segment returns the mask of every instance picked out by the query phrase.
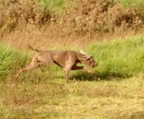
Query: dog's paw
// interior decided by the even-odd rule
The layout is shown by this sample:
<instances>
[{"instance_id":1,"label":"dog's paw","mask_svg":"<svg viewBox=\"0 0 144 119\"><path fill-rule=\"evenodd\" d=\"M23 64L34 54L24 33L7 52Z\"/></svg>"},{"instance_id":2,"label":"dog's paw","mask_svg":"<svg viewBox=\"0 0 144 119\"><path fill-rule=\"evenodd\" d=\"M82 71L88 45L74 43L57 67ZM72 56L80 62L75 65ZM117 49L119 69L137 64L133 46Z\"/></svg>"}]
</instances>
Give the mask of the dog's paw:
<instances>
[{"instance_id":1,"label":"dog's paw","mask_svg":"<svg viewBox=\"0 0 144 119\"><path fill-rule=\"evenodd\" d=\"M88 73L92 75L94 72L91 70L85 67L84 70L88 72Z\"/></svg>"}]
</instances>

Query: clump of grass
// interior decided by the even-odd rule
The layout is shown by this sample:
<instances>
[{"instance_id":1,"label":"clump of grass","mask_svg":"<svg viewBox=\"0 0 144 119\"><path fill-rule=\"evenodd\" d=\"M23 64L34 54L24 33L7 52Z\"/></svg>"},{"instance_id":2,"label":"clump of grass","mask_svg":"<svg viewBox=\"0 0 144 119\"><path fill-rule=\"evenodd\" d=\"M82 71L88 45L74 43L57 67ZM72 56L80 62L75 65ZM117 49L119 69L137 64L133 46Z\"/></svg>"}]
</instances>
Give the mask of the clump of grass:
<instances>
[{"instance_id":1,"label":"clump of grass","mask_svg":"<svg viewBox=\"0 0 144 119\"><path fill-rule=\"evenodd\" d=\"M120 40L112 41L108 42L108 41L94 43L90 48L89 50L94 56L97 61L98 59L99 65L97 68L98 74L100 78L119 77L126 77L131 76L144 71L144 61L143 63L144 57L144 37L142 36L140 37L128 38L125 40Z\"/></svg>"},{"instance_id":2,"label":"clump of grass","mask_svg":"<svg viewBox=\"0 0 144 119\"><path fill-rule=\"evenodd\" d=\"M25 66L25 65L29 60L30 56L29 53L25 53L21 51L21 53L13 48L12 47L12 46L6 43L1 43L0 46L0 79L4 80L10 76L12 76L18 68Z\"/></svg>"},{"instance_id":3,"label":"clump of grass","mask_svg":"<svg viewBox=\"0 0 144 119\"><path fill-rule=\"evenodd\" d=\"M4 43L0 44L0 77L7 77L13 68L12 69L13 65L14 64L15 64L16 53L10 45L6 44L2 44Z\"/></svg>"}]
</instances>

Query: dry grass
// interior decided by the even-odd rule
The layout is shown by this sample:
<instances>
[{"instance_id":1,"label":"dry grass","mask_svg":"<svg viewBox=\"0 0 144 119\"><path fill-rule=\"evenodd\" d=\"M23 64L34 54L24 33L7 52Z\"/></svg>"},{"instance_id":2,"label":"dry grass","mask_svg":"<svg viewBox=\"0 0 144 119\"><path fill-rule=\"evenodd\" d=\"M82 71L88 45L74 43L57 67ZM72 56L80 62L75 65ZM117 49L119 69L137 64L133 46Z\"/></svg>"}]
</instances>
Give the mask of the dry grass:
<instances>
[{"instance_id":1,"label":"dry grass","mask_svg":"<svg viewBox=\"0 0 144 119\"><path fill-rule=\"evenodd\" d=\"M22 28L29 24L34 25L36 25L38 27L49 22L52 16L49 11L49 10L43 7L40 3L35 0L10 0L6 0L4 1L0 1L1 10L0 14L1 18L0 23L0 30L3 32L7 31L11 31L15 29L16 28Z\"/></svg>"},{"instance_id":2,"label":"dry grass","mask_svg":"<svg viewBox=\"0 0 144 119\"><path fill-rule=\"evenodd\" d=\"M143 97L144 99L144 86L143 79L144 81L143 75L139 75L139 76L119 81L115 80L111 81L77 81L79 82L72 81L68 84L62 84L61 79L47 80L33 84L27 80L26 82L20 82L17 86L10 81L6 83L1 83L0 88L2 97L0 100L1 105L0 106L1 111L0 116L6 119L10 118L11 119L17 118L21 119L25 118L36 119L56 118L59 119L64 118L68 118L75 119L73 118L88 119L86 118L100 119L104 118L109 119L140 119L144 118L144 110L143 106L144 102Z\"/></svg>"},{"instance_id":3,"label":"dry grass","mask_svg":"<svg viewBox=\"0 0 144 119\"><path fill-rule=\"evenodd\" d=\"M70 10L67 12L65 14L62 18L63 23L62 21L64 27L61 28L63 28L65 32L73 33L76 35L91 35L91 37L95 34L110 33L114 33L118 31L124 32L123 31L131 30L136 31L141 28L143 23L142 18L133 7L133 9L129 8L129 9L122 8L124 7L116 0L110 1L112 0L96 0L98 1L92 0L78 0L77 4Z\"/></svg>"},{"instance_id":4,"label":"dry grass","mask_svg":"<svg viewBox=\"0 0 144 119\"><path fill-rule=\"evenodd\" d=\"M94 0L88 1L90 0L79 0L78 3L65 11L63 11L63 14L57 14L49 10L49 5L46 10L46 8L42 6L41 2L37 2L34 0L26 0L24 1L20 0L16 0L8 1L10 0L0 1L1 11L0 16L2 16L0 23L0 41L5 41L10 43L16 47L25 48L28 44L32 44L37 47L48 48L54 47L60 44L65 47L65 46L69 47L71 45L77 47L86 47L91 41L107 39L115 39L115 37L124 37L127 35L134 35L138 32L143 31L143 22L141 16L137 13L135 9L128 8L130 9L123 8L121 4L115 1L106 0L100 1L95 2ZM65 1L59 1L60 3Z\"/></svg>"},{"instance_id":5,"label":"dry grass","mask_svg":"<svg viewBox=\"0 0 144 119\"><path fill-rule=\"evenodd\" d=\"M60 30L52 33L53 30L49 30L49 27L44 27L40 29L35 27L36 26L30 26L26 28L28 29L18 30L16 30L10 33L7 33L0 36L1 37L0 40L1 42L5 42L11 45L17 49L21 49L29 50L27 46L30 45L42 49L66 49L70 48L77 49L87 49L87 48L91 43L99 41L108 40L120 39L124 39L128 37L133 37L137 35L143 34L143 31L139 31L135 32L133 31L125 32L117 31L116 33L112 34L104 34L100 36L98 35L92 38L88 36L90 35L86 36L80 37L76 35L69 35L64 36L60 33L63 32ZM52 25L51 27L53 27Z\"/></svg>"}]
</instances>

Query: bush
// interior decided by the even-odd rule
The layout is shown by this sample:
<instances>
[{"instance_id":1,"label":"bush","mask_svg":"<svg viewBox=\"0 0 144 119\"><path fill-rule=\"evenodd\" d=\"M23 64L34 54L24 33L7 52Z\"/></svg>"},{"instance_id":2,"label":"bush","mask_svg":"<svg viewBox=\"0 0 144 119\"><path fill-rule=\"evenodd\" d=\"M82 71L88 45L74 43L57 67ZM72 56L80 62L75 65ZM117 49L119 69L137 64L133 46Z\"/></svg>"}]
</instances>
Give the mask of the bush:
<instances>
[{"instance_id":1,"label":"bush","mask_svg":"<svg viewBox=\"0 0 144 119\"><path fill-rule=\"evenodd\" d=\"M10 0L0 1L1 10L0 15L1 16L0 21L0 26L1 30L5 31L6 30L12 30L17 27L26 26L27 24L31 24L40 26L47 23L51 19L51 15L48 9L44 8L40 3L35 0L24 0L26 1L20 0L14 0L8 1Z\"/></svg>"},{"instance_id":2,"label":"bush","mask_svg":"<svg viewBox=\"0 0 144 119\"><path fill-rule=\"evenodd\" d=\"M129 8L135 8L136 9L138 14L142 17L142 21L144 21L144 1L142 0L120 0L121 3L124 7Z\"/></svg>"},{"instance_id":3,"label":"bush","mask_svg":"<svg viewBox=\"0 0 144 119\"><path fill-rule=\"evenodd\" d=\"M62 21L64 21L63 28L65 31L69 30L69 32L75 32L73 33L84 35L88 33L92 34L95 33L107 33L117 32L118 29L121 29L121 31L125 31L130 29L132 30L136 30L142 26L143 22L142 23L142 18L137 13L135 9L128 8L126 9L116 0L79 0L75 6L63 16Z\"/></svg>"}]
</instances>

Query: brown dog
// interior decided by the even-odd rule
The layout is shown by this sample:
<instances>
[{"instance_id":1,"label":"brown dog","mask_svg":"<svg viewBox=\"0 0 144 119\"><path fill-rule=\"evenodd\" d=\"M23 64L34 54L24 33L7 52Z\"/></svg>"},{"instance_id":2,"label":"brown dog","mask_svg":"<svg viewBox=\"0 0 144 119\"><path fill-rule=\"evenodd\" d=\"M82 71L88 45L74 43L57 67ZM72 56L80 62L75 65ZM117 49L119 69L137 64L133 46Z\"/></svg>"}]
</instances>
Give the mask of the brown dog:
<instances>
[{"instance_id":1,"label":"brown dog","mask_svg":"<svg viewBox=\"0 0 144 119\"><path fill-rule=\"evenodd\" d=\"M71 70L80 70L82 69L87 70L90 74L90 71L88 70L83 66L77 66L78 63L80 63L88 65L92 67L93 68L99 64L94 60L94 58L93 57L89 55L82 51L78 52L74 51L66 51L50 50L40 50L33 48L30 46L28 46L32 49L38 52L27 67L21 69L16 73L15 78L16 80L22 72L30 70L36 68L36 67L47 66L52 65L50 64L54 63L60 67L64 69L66 82L68 82L68 77L70 69Z\"/></svg>"}]
</instances>

